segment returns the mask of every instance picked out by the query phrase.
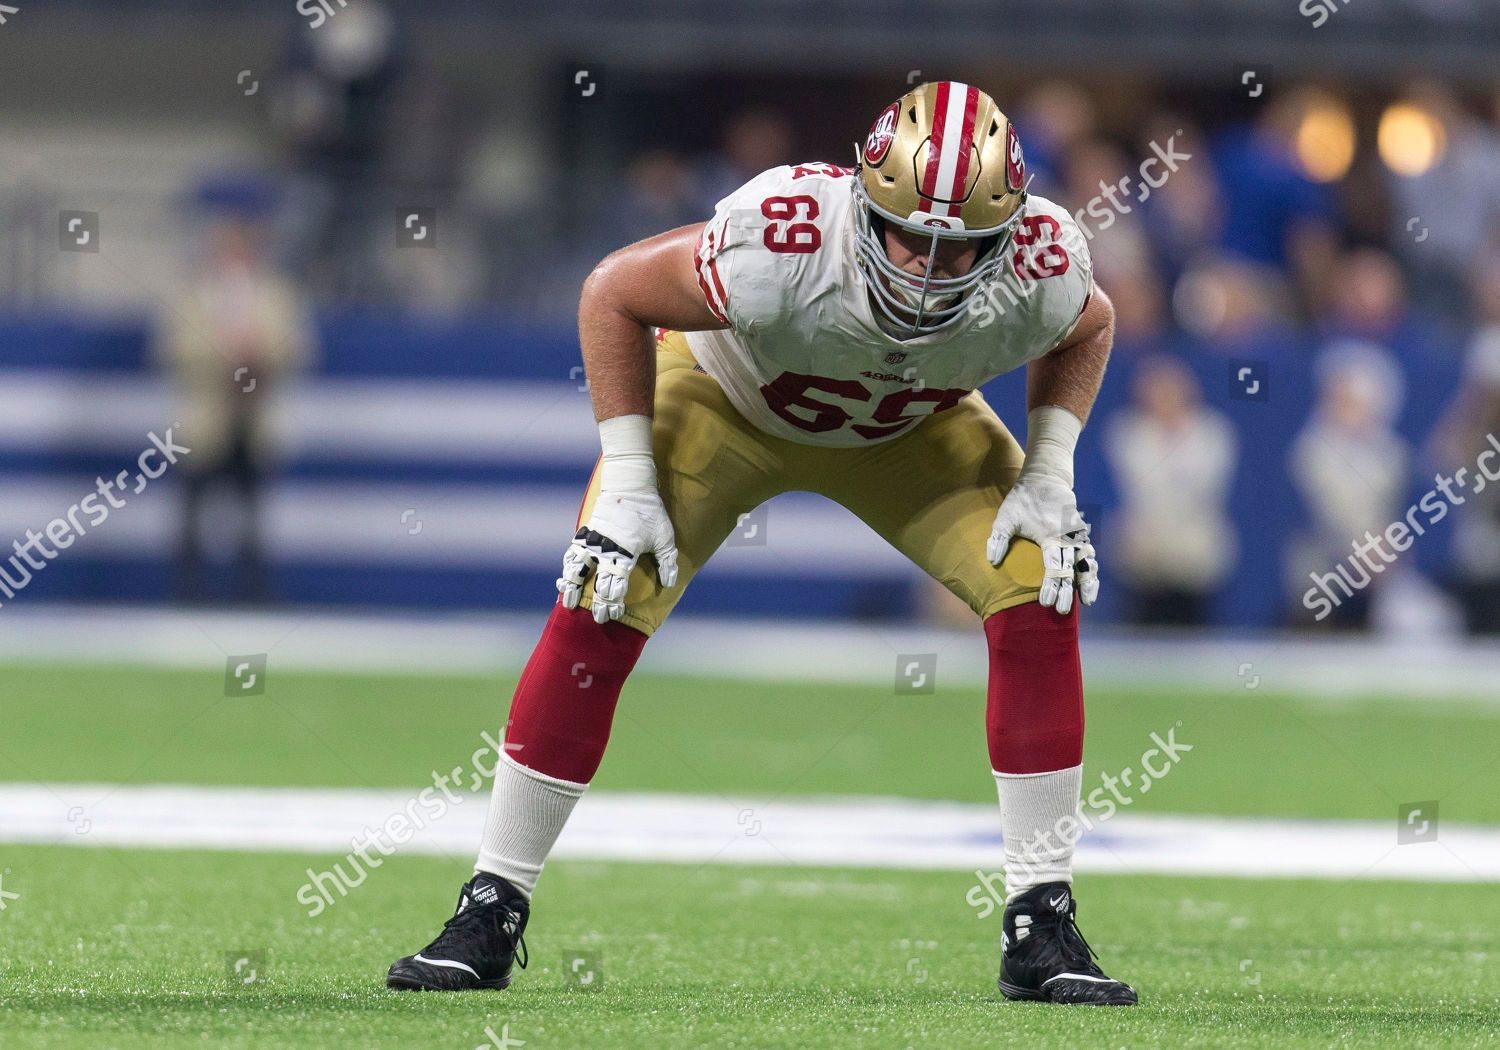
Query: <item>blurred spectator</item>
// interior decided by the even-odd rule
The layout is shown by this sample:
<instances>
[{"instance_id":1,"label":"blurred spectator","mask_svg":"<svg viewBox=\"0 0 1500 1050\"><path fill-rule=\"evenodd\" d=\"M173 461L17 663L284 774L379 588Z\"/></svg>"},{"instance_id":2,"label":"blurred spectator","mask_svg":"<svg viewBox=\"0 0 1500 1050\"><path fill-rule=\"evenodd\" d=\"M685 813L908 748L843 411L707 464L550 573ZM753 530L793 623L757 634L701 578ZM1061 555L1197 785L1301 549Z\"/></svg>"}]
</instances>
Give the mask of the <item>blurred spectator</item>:
<instances>
[{"instance_id":1,"label":"blurred spectator","mask_svg":"<svg viewBox=\"0 0 1500 1050\"><path fill-rule=\"evenodd\" d=\"M603 241L593 259L595 263L608 252L638 240L690 223L704 221L712 216L712 206L708 212L700 212L692 172L681 156L672 150L656 149L641 154L631 161L625 173L625 192L622 200L610 201L599 217L596 228Z\"/></svg>"},{"instance_id":2,"label":"blurred spectator","mask_svg":"<svg viewBox=\"0 0 1500 1050\"><path fill-rule=\"evenodd\" d=\"M1500 132L1467 112L1448 88L1428 81L1409 88L1403 101L1435 122L1436 141L1430 145L1437 152L1430 167L1416 175L1390 175L1394 209L1391 219L1391 239L1406 260L1415 297L1430 311L1459 320L1467 314L1469 276L1486 252L1500 245Z\"/></svg>"},{"instance_id":3,"label":"blurred spectator","mask_svg":"<svg viewBox=\"0 0 1500 1050\"><path fill-rule=\"evenodd\" d=\"M1326 272L1326 263L1336 241L1335 231L1338 218L1334 202L1326 188L1310 179L1299 165L1295 147L1299 127L1308 108L1316 103L1308 92L1282 93L1255 124L1231 126L1218 134L1209 145L1223 191L1224 213L1222 248L1247 260L1289 272L1300 289L1312 289Z\"/></svg>"},{"instance_id":4,"label":"blurred spectator","mask_svg":"<svg viewBox=\"0 0 1500 1050\"><path fill-rule=\"evenodd\" d=\"M1358 339L1387 345L1395 338L1406 315L1405 289L1400 269L1389 253L1379 249L1365 248L1349 252L1339 258L1336 267L1338 277L1332 284L1324 315L1319 318L1318 325L1325 337Z\"/></svg>"},{"instance_id":5,"label":"blurred spectator","mask_svg":"<svg viewBox=\"0 0 1500 1050\"><path fill-rule=\"evenodd\" d=\"M701 213L697 186L691 168L680 154L670 149L650 149L634 157L624 171L619 195L596 201L580 235L565 244L557 244L537 262L530 282L541 289L539 300L566 311L570 319L576 315L578 290L589 273L608 254L629 244L690 223L705 221L713 212Z\"/></svg>"},{"instance_id":6,"label":"blurred spectator","mask_svg":"<svg viewBox=\"0 0 1500 1050\"><path fill-rule=\"evenodd\" d=\"M1223 415L1203 405L1198 383L1184 364L1160 354L1141 361L1132 384L1133 404L1117 413L1107 424L1106 454L1122 501L1118 514L1119 532L1113 555L1131 589L1132 620L1140 624L1200 626L1209 620L1209 598L1234 571L1238 546L1227 508L1227 496L1236 460L1237 446L1232 427Z\"/></svg>"},{"instance_id":7,"label":"blurred spectator","mask_svg":"<svg viewBox=\"0 0 1500 1050\"><path fill-rule=\"evenodd\" d=\"M1068 81L1049 81L1038 86L1023 99L1014 117L1021 137L1028 173L1036 178L1035 191L1049 197L1060 193L1064 178L1064 162L1076 145L1093 136L1097 117L1093 101L1083 89ZM1082 206L1095 191L1072 207Z\"/></svg>"},{"instance_id":8,"label":"blurred spectator","mask_svg":"<svg viewBox=\"0 0 1500 1050\"><path fill-rule=\"evenodd\" d=\"M260 227L250 214L231 212L217 219L210 230L207 256L188 288L161 316L155 348L158 361L176 383L186 444L193 450L183 461L183 499L179 546L179 596L188 601L203 600L220 589L205 585L205 511L214 488L226 486L238 507L237 597L254 602L268 597L260 519L261 499L271 453L267 421L271 408L292 375L310 364L314 341L311 324L296 288L267 264ZM212 554L222 551L221 531L213 529Z\"/></svg>"},{"instance_id":9,"label":"blurred spectator","mask_svg":"<svg viewBox=\"0 0 1500 1050\"><path fill-rule=\"evenodd\" d=\"M1137 270L1119 270L1100 280L1101 287L1105 287L1113 302L1115 313L1115 331L1119 348L1127 350L1135 346L1151 344L1165 336L1170 319L1161 285L1154 272L1144 268Z\"/></svg>"},{"instance_id":10,"label":"blurred spectator","mask_svg":"<svg viewBox=\"0 0 1500 1050\"><path fill-rule=\"evenodd\" d=\"M1177 284L1173 296L1173 313L1180 328L1206 341L1213 352L1229 358L1269 359L1286 337L1286 290L1279 270L1254 264L1233 256L1209 255L1196 261Z\"/></svg>"},{"instance_id":11,"label":"blurred spectator","mask_svg":"<svg viewBox=\"0 0 1500 1050\"><path fill-rule=\"evenodd\" d=\"M1153 115L1147 126L1145 144L1138 152L1149 156L1150 142L1165 143L1175 136L1193 158L1179 165L1159 191L1153 193L1142 209L1145 223L1153 248L1168 281L1175 281L1187 267L1190 261L1218 245L1223 235L1224 207L1222 191L1202 131L1189 121L1169 113Z\"/></svg>"},{"instance_id":12,"label":"blurred spectator","mask_svg":"<svg viewBox=\"0 0 1500 1050\"><path fill-rule=\"evenodd\" d=\"M396 22L379 0L362 0L359 4L341 8L316 29L299 26L292 40L283 87L275 99L273 113L285 141L294 175L295 206L287 212L298 224L292 235L291 265L322 295L340 298L375 295L379 291L373 241L383 204L393 208L412 202L390 202L378 184L387 144L391 141L393 112L402 65Z\"/></svg>"},{"instance_id":13,"label":"blurred spectator","mask_svg":"<svg viewBox=\"0 0 1500 1050\"><path fill-rule=\"evenodd\" d=\"M1486 323L1473 338L1468 353L1464 380L1435 434L1435 451L1446 474L1460 465L1471 463L1487 448L1500 448L1500 255L1489 258L1475 283L1475 297ZM1474 633L1500 633L1500 484L1487 481L1483 489L1468 495L1465 504L1455 508L1453 588L1463 606L1468 629Z\"/></svg>"},{"instance_id":14,"label":"blurred spectator","mask_svg":"<svg viewBox=\"0 0 1500 1050\"><path fill-rule=\"evenodd\" d=\"M773 167L806 159L793 156L793 128L784 114L769 109L752 109L740 113L731 118L724 130L719 151L700 162L694 175L696 186L696 219L701 222L712 216L717 202L757 175ZM849 158L835 158L841 164L851 163Z\"/></svg>"},{"instance_id":15,"label":"blurred spectator","mask_svg":"<svg viewBox=\"0 0 1500 1050\"><path fill-rule=\"evenodd\" d=\"M478 174L469 163L479 135L473 100L442 71L409 62L393 93L389 121L378 155L378 200L372 201L373 244L377 246L376 285L383 300L413 310L452 314L484 301L484 284L489 266L481 242L485 233L480 202L472 192ZM440 231L439 251L405 250L407 243L395 224L399 208L432 208ZM512 237L505 251L525 256L524 237ZM508 141L513 153L522 153L524 146L513 132ZM534 208L525 213L534 219Z\"/></svg>"},{"instance_id":16,"label":"blurred spectator","mask_svg":"<svg viewBox=\"0 0 1500 1050\"><path fill-rule=\"evenodd\" d=\"M1082 211L1082 227L1088 240L1096 278L1115 300L1118 328L1125 337L1149 337L1157 333L1164 317L1163 296L1139 198L1148 188L1135 177L1136 168L1122 150L1102 139L1091 139L1075 145L1066 160L1066 185L1061 197L1075 213ZM1128 175L1130 180L1121 191L1121 180Z\"/></svg>"},{"instance_id":17,"label":"blurred spectator","mask_svg":"<svg viewBox=\"0 0 1500 1050\"><path fill-rule=\"evenodd\" d=\"M1078 142L1066 156L1066 183L1060 196L1075 213L1082 212L1082 228L1088 240L1097 281L1107 289L1115 304L1117 332L1125 342L1149 340L1161 334L1166 318L1163 289L1159 281L1138 198L1144 187L1135 177L1129 160L1122 151L1101 138ZM1106 197L1106 191L1116 191L1127 174L1132 178L1125 189Z\"/></svg>"},{"instance_id":18,"label":"blurred spectator","mask_svg":"<svg viewBox=\"0 0 1500 1050\"><path fill-rule=\"evenodd\" d=\"M1292 443L1288 471L1310 517L1305 529L1293 540L1289 560L1293 594L1300 600L1311 574L1341 573L1350 585L1351 596L1338 591L1340 603L1327 618L1331 627L1363 628L1368 622L1371 597L1393 565L1374 573L1353 552L1355 543L1364 543L1367 533L1379 535L1402 514L1401 501L1407 488L1410 448L1392 427L1404 399L1404 381L1396 362L1386 350L1374 344L1349 340L1332 343L1320 353L1317 363L1318 399L1311 417Z\"/></svg>"}]
</instances>

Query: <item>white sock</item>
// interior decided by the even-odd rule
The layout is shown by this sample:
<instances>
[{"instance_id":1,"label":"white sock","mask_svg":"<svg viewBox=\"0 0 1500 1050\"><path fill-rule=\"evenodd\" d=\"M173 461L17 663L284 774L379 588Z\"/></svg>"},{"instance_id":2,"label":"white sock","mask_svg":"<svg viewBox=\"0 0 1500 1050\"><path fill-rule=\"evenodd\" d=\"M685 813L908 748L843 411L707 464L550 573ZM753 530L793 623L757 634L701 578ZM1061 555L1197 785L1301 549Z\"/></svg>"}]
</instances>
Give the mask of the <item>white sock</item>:
<instances>
[{"instance_id":1,"label":"white sock","mask_svg":"<svg viewBox=\"0 0 1500 1050\"><path fill-rule=\"evenodd\" d=\"M1083 770L1080 765L1067 769L1036 774L1014 774L994 772L998 790L1004 841L1005 881L1008 903L1034 886L1058 881L1071 883L1074 846L1082 826L1077 818Z\"/></svg>"},{"instance_id":2,"label":"white sock","mask_svg":"<svg viewBox=\"0 0 1500 1050\"><path fill-rule=\"evenodd\" d=\"M522 766L503 752L496 769L490 805L475 870L498 875L509 882L529 900L546 859L587 785L553 778Z\"/></svg>"}]
</instances>

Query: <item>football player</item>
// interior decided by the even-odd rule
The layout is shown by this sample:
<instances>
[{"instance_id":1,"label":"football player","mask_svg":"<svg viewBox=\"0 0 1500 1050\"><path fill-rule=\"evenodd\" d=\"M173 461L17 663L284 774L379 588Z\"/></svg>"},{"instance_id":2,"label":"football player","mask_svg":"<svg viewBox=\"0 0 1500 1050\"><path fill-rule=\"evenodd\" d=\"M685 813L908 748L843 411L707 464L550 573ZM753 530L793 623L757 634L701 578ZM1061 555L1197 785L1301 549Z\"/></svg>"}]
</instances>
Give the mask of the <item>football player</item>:
<instances>
[{"instance_id":1,"label":"football player","mask_svg":"<svg viewBox=\"0 0 1500 1050\"><path fill-rule=\"evenodd\" d=\"M579 334L603 448L557 583L560 596L517 686L474 877L462 889L456 913L433 943L390 967L390 987L441 990L506 987L523 944L531 896L547 856L602 760L618 694L646 643L741 516L782 491L816 491L842 504L970 606L982 624L990 655L986 729L1004 836L1006 891L999 987L1007 998L1090 1004L1133 1004L1135 991L1101 971L1076 925L1071 875L1084 726L1076 603L1092 604L1098 591L1097 563L1073 493L1073 451L1103 378L1113 336L1113 307L1094 281L1083 236L1066 210L1029 192L1018 131L987 94L961 82L922 84L881 111L850 168L814 163L769 169L720 202L710 221L664 233L613 253L586 280L580 301ZM1025 365L1029 406L1024 451L977 390L986 380Z\"/></svg>"}]
</instances>

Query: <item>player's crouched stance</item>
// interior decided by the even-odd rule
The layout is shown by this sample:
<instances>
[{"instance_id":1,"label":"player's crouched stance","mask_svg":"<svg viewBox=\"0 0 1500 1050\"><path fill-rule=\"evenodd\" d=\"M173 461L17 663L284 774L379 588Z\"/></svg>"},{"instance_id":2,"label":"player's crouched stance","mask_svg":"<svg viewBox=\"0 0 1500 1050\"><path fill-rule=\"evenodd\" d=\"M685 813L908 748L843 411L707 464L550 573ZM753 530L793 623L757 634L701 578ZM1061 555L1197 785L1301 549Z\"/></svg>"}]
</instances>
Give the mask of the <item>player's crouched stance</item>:
<instances>
[{"instance_id":1,"label":"player's crouched stance","mask_svg":"<svg viewBox=\"0 0 1500 1050\"><path fill-rule=\"evenodd\" d=\"M711 221L662 234L609 256L585 283L580 305L580 340L604 449L557 583L560 596L516 689L474 878L463 888L456 913L433 943L390 967L390 987L435 990L506 987L514 964L524 965L529 901L546 858L601 762L619 693L645 645L696 573L748 512L782 491L814 491L842 504L970 606L981 620L991 656L985 731L1001 809L1007 894L999 987L1008 998L1120 1006L1136 1002L1134 990L1102 972L1077 927L1071 871L1082 766L1083 700L1075 598L1092 605L1098 590L1098 565L1073 493L1073 451L1103 377L1112 338L1113 308L1094 282L1084 239L1066 210L1029 193L1016 130L988 96L962 83L921 85L880 113L851 169L822 163L772 168L720 202ZM1025 451L976 391L985 381L1025 364L1029 407Z\"/></svg>"}]
</instances>

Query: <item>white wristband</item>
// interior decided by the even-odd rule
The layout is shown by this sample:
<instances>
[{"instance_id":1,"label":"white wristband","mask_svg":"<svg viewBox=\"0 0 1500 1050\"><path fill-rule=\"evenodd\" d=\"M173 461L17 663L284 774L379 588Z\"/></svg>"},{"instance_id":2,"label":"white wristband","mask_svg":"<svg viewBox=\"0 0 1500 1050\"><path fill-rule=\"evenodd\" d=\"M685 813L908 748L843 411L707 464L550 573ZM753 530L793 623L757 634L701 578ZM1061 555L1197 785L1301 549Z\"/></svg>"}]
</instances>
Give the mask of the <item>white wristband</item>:
<instances>
[{"instance_id":1,"label":"white wristband","mask_svg":"<svg viewBox=\"0 0 1500 1050\"><path fill-rule=\"evenodd\" d=\"M615 417L601 421L598 425L602 450L600 469L600 491L621 492L656 491L657 475L653 454L652 433L652 417L636 414Z\"/></svg>"},{"instance_id":2,"label":"white wristband","mask_svg":"<svg viewBox=\"0 0 1500 1050\"><path fill-rule=\"evenodd\" d=\"M1082 421L1070 411L1055 405L1044 405L1029 411L1027 419L1027 447L1021 474L1034 474L1043 473L1060 478L1071 487L1074 482L1073 462L1076 445L1083 426Z\"/></svg>"}]
</instances>

